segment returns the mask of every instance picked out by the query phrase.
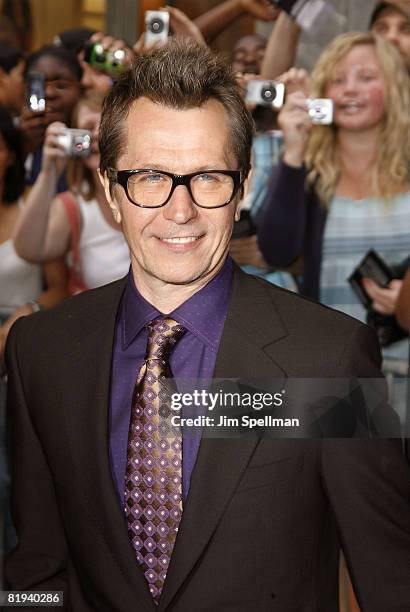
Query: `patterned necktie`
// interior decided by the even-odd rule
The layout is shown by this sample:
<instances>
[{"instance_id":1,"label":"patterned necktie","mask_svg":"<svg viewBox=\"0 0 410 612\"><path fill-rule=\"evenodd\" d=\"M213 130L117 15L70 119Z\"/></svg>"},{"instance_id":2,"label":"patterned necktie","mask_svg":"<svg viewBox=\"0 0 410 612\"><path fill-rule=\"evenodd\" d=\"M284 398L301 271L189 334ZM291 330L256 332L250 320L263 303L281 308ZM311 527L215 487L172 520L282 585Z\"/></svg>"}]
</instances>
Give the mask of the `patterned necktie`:
<instances>
[{"instance_id":1,"label":"patterned necktie","mask_svg":"<svg viewBox=\"0 0 410 612\"><path fill-rule=\"evenodd\" d=\"M165 421L170 414L169 392L161 381L172 376L169 365L169 355L177 342L187 330L171 318L155 320L148 325L149 332L146 355L137 379L133 397L128 441L125 483L125 510L129 537L155 602L157 603L163 587L182 513L182 442L180 435L170 434Z\"/></svg>"}]
</instances>

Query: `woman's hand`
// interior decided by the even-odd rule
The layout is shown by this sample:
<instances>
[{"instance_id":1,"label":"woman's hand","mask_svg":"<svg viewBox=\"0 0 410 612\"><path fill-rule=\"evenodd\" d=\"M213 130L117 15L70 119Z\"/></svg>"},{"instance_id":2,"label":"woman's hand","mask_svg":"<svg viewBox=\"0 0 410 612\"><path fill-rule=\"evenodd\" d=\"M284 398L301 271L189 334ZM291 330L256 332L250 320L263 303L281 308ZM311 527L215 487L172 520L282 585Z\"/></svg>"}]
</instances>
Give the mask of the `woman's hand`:
<instances>
[{"instance_id":1,"label":"woman's hand","mask_svg":"<svg viewBox=\"0 0 410 612\"><path fill-rule=\"evenodd\" d=\"M46 130L44 143L43 147L42 164L41 170L46 173L55 173L56 181L67 164L68 156L62 145L58 141L58 136L64 134L67 126L61 122L53 122Z\"/></svg>"},{"instance_id":2,"label":"woman's hand","mask_svg":"<svg viewBox=\"0 0 410 612\"><path fill-rule=\"evenodd\" d=\"M32 152L43 143L45 131L48 123L45 111L39 112L35 112L24 106L20 118L20 129L22 134L25 153L30 153Z\"/></svg>"},{"instance_id":3,"label":"woman's hand","mask_svg":"<svg viewBox=\"0 0 410 612\"><path fill-rule=\"evenodd\" d=\"M282 74L275 79L277 81L284 84L286 89L286 95L289 96L295 92L300 92L306 96L308 96L310 91L311 83L310 75L306 70L294 67L293 67Z\"/></svg>"},{"instance_id":4,"label":"woman's hand","mask_svg":"<svg viewBox=\"0 0 410 612\"><path fill-rule=\"evenodd\" d=\"M297 91L288 95L285 103L278 117L278 123L283 132L284 144L284 161L288 166L299 167L303 166L306 148L310 132L312 128L312 123L308 113L306 96L301 91Z\"/></svg>"},{"instance_id":5,"label":"woman's hand","mask_svg":"<svg viewBox=\"0 0 410 612\"><path fill-rule=\"evenodd\" d=\"M366 278L362 280L363 286L366 292L372 300L372 308L377 312L384 315L392 315L395 311L398 298L402 287L403 281L401 280L395 279L390 282L386 288L381 287L371 279Z\"/></svg>"}]
</instances>

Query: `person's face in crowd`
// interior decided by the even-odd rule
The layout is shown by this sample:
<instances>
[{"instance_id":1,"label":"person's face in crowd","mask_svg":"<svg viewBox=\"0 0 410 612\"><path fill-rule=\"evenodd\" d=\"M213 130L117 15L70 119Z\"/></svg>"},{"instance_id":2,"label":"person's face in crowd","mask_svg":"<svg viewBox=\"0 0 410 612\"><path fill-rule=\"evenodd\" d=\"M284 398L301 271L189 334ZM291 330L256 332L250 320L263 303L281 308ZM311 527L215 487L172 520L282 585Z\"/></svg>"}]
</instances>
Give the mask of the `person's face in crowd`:
<instances>
[{"instance_id":1,"label":"person's face in crowd","mask_svg":"<svg viewBox=\"0 0 410 612\"><path fill-rule=\"evenodd\" d=\"M330 80L325 90L325 97L331 98L334 102L334 123L339 129L352 130L364 130L376 127L383 120L385 113L385 85L383 76L373 45L357 45L341 60L335 66Z\"/></svg>"},{"instance_id":2,"label":"person's face in crowd","mask_svg":"<svg viewBox=\"0 0 410 612\"><path fill-rule=\"evenodd\" d=\"M389 7L382 11L372 26L372 31L377 34L383 37L396 46L399 50L405 62L407 69L410 70L410 19L403 13L393 7Z\"/></svg>"},{"instance_id":3,"label":"person's face in crowd","mask_svg":"<svg viewBox=\"0 0 410 612\"><path fill-rule=\"evenodd\" d=\"M78 129L88 130L92 132L92 140L91 155L83 159L83 163L92 170L96 170L99 168L100 158L98 143L99 128L101 117L101 111L89 107L85 104L82 104L78 110L76 125Z\"/></svg>"},{"instance_id":4,"label":"person's face in crowd","mask_svg":"<svg viewBox=\"0 0 410 612\"><path fill-rule=\"evenodd\" d=\"M200 208L194 204L185 186L180 185L175 190L169 202L161 208L149 209L137 207L128 200L122 187L114 186L114 198L111 203L115 219L120 222L131 251L133 274L139 287L145 286L154 292L169 284L190 286L194 292L207 283L222 266L227 254L235 213L237 198L224 207L212 209ZM211 100L199 108L177 110L156 104L145 98L139 98L131 107L125 126L126 147L116 164L118 170L131 169L156 169L178 174L185 174L206 170L236 170L238 165L230 146L230 135L226 112L219 102ZM107 197L110 201L107 179L105 185Z\"/></svg>"},{"instance_id":5,"label":"person's face in crowd","mask_svg":"<svg viewBox=\"0 0 410 612\"><path fill-rule=\"evenodd\" d=\"M45 74L46 113L53 113L53 121L61 121L65 123L69 123L72 111L80 96L81 90L80 83L75 74L71 71L70 67L56 58L49 56L43 56L30 68L30 72L39 72Z\"/></svg>"},{"instance_id":6,"label":"person's face in crowd","mask_svg":"<svg viewBox=\"0 0 410 612\"><path fill-rule=\"evenodd\" d=\"M233 50L232 65L233 71L245 74L260 74L261 68L266 46L266 41L261 37L257 35L250 35L242 38L237 42Z\"/></svg>"},{"instance_id":7,"label":"person's face in crowd","mask_svg":"<svg viewBox=\"0 0 410 612\"><path fill-rule=\"evenodd\" d=\"M83 59L84 54L85 53L81 52L78 57L81 66L83 71L83 75L81 80L81 84L84 89L92 89L106 93L110 89L112 85L112 81L110 77L102 72L97 70L93 68Z\"/></svg>"},{"instance_id":8,"label":"person's face in crowd","mask_svg":"<svg viewBox=\"0 0 410 612\"><path fill-rule=\"evenodd\" d=\"M20 111L24 103L24 78L23 76L25 65L23 58L8 73L0 68L0 103L11 112L15 113Z\"/></svg>"}]
</instances>

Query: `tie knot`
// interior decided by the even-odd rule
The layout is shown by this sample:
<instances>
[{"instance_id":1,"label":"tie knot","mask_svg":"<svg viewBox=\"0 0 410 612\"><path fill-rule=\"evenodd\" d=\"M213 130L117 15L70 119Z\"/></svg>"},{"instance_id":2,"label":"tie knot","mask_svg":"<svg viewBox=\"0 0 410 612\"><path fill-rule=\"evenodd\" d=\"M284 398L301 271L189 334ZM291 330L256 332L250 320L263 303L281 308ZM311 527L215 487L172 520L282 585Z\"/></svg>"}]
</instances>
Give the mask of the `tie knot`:
<instances>
[{"instance_id":1,"label":"tie knot","mask_svg":"<svg viewBox=\"0 0 410 612\"><path fill-rule=\"evenodd\" d=\"M175 345L185 333L186 329L176 321L170 318L165 319L156 319L147 325L149 332L148 338L146 359L154 359L163 360L167 358Z\"/></svg>"}]
</instances>

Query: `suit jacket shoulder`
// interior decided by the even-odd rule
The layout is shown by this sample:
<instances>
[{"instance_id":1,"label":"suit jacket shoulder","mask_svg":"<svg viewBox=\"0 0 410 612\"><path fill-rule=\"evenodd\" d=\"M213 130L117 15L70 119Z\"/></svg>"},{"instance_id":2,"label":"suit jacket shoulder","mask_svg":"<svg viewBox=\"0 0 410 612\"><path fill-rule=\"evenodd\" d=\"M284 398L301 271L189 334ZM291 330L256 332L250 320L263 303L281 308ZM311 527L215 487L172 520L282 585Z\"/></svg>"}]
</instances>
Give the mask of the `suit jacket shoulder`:
<instances>
[{"instance_id":1,"label":"suit jacket shoulder","mask_svg":"<svg viewBox=\"0 0 410 612\"><path fill-rule=\"evenodd\" d=\"M225 328L238 327L249 341L263 348L276 362L280 363L287 375L298 377L341 377L353 375L359 377L379 377L381 360L380 350L376 334L370 327L351 317L300 295L278 287L259 278L245 274L240 269L235 269L233 292Z\"/></svg>"},{"instance_id":2,"label":"suit jacket shoulder","mask_svg":"<svg viewBox=\"0 0 410 612\"><path fill-rule=\"evenodd\" d=\"M367 326L344 314L243 272L235 266L233 288L216 367L216 375L226 376L261 375L261 363L265 354L270 361L263 371L268 372L270 363L275 362L286 375L298 377L334 377L339 376L380 377L380 351L375 333ZM52 310L37 313L18 321L10 333L10 338L16 337L24 348L25 362L35 361L41 346L42 366L75 351L80 351L85 338L91 334L104 336L112 342L117 311L126 282L125 278L118 281L73 297Z\"/></svg>"}]
</instances>

